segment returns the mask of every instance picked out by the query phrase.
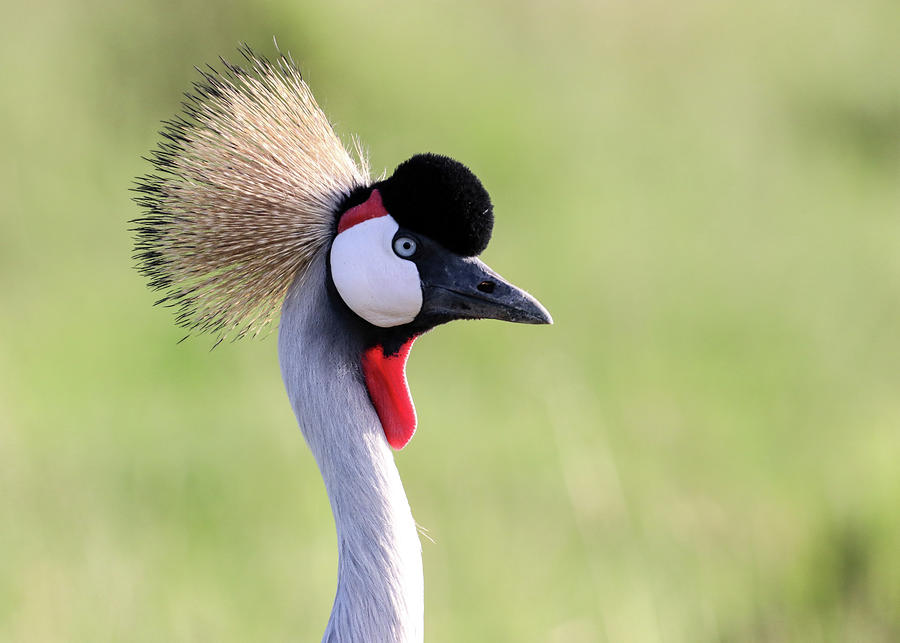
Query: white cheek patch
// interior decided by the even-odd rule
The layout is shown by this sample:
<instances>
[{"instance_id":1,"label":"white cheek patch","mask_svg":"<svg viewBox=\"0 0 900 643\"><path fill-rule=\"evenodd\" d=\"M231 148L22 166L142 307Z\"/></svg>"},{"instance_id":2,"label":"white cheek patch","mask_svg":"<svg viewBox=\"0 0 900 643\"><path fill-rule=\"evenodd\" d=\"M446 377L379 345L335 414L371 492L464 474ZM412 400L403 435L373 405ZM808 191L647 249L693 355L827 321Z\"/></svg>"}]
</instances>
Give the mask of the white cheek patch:
<instances>
[{"instance_id":1,"label":"white cheek patch","mask_svg":"<svg viewBox=\"0 0 900 643\"><path fill-rule=\"evenodd\" d=\"M388 214L363 221L339 233L334 239L330 254L332 279L343 301L358 315L375 326L387 328L411 322L420 312L422 304L422 291L417 267L413 262L396 256L392 248L392 241L399 227L395 220Z\"/></svg>"}]
</instances>

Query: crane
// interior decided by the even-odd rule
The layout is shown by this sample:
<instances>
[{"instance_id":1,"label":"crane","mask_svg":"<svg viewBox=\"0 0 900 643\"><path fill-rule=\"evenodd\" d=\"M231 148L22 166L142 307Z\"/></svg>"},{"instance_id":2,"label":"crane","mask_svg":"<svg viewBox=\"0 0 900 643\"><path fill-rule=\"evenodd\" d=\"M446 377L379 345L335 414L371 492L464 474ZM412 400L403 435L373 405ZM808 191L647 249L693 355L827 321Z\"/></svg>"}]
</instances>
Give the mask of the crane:
<instances>
[{"instance_id":1,"label":"crane","mask_svg":"<svg viewBox=\"0 0 900 643\"><path fill-rule=\"evenodd\" d=\"M418 154L398 165L391 176L373 181L357 141L355 161L340 141L290 56L279 53L274 63L242 45L243 67L223 60L224 70L203 69L179 116L164 122L163 140L149 157L154 171L136 180L137 201L144 211L134 222L136 267L162 295L157 303L175 308L177 323L192 332L209 332L221 339L257 335L278 317L278 353L281 372L292 408L323 478L337 529L339 582L323 642L413 642L423 640L424 596L420 540L392 452L405 447L418 424L404 369L414 339L438 325L457 319L490 318L529 324L553 323L549 314L535 298L503 279L477 257L487 246L493 228L493 208L487 191L467 166L440 154Z\"/></svg>"}]
</instances>

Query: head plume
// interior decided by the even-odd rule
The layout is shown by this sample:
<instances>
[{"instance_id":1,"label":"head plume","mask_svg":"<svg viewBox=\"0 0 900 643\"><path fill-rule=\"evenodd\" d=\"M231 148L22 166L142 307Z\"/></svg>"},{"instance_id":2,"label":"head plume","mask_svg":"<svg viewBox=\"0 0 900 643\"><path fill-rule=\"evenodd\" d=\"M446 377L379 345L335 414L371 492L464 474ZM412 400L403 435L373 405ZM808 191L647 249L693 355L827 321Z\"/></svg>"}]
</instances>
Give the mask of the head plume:
<instances>
[{"instance_id":1,"label":"head plume","mask_svg":"<svg viewBox=\"0 0 900 643\"><path fill-rule=\"evenodd\" d=\"M364 160L356 164L339 140L292 60L280 54L275 64L243 47L246 69L222 61L225 71L199 70L203 78L194 84L181 116L165 123L164 140L149 158L157 172L137 179L138 202L147 212L135 221L137 269L150 280L150 286L165 293L159 302L177 308L177 323L194 331L237 336L257 333L273 319L291 282L334 235L335 212L347 195L370 182Z\"/></svg>"}]
</instances>

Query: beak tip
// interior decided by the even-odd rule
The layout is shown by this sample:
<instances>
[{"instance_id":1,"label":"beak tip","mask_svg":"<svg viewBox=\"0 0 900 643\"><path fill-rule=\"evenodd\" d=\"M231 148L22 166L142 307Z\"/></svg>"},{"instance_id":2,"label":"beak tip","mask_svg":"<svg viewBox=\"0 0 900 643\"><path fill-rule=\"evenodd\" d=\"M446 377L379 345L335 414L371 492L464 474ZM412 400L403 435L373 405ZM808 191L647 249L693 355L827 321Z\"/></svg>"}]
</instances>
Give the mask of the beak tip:
<instances>
[{"instance_id":1,"label":"beak tip","mask_svg":"<svg viewBox=\"0 0 900 643\"><path fill-rule=\"evenodd\" d=\"M530 323L537 325L552 325L554 322L552 317L547 309L536 299L529 295L530 303Z\"/></svg>"}]
</instances>

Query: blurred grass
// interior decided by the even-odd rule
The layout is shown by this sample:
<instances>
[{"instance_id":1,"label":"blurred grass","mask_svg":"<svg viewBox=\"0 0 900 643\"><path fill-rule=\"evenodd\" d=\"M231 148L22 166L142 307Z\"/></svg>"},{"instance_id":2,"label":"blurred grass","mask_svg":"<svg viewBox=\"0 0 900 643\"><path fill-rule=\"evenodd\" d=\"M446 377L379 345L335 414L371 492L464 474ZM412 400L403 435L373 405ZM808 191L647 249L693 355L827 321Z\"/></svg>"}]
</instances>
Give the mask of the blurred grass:
<instances>
[{"instance_id":1,"label":"blurred grass","mask_svg":"<svg viewBox=\"0 0 900 643\"><path fill-rule=\"evenodd\" d=\"M417 519L437 542L424 541L429 641L894 641L900 639L900 357L900 40L900 6L892 2L626 2L352 3L113 2L47 0L36 5L4 3L0 45L5 83L0 84L0 607L0 641L319 640L333 597L336 563L333 527L322 484L294 422L279 378L273 338L209 349L203 339L175 345L181 335L132 270L126 221L137 214L126 190L155 141L158 122L173 115L197 65L233 54L241 40L269 53L272 34L297 59L340 132L358 133L370 148L373 168L389 168L416 151L438 151L463 159L481 176L494 197L498 222L487 262L540 297L557 319L549 330L486 323L450 325L418 342L409 369L422 429L398 460Z\"/></svg>"}]
</instances>

